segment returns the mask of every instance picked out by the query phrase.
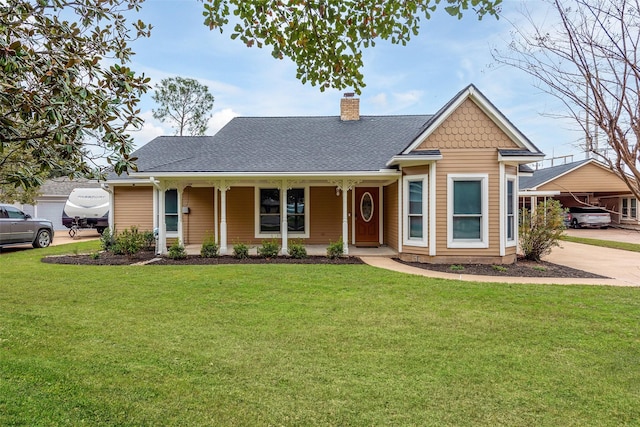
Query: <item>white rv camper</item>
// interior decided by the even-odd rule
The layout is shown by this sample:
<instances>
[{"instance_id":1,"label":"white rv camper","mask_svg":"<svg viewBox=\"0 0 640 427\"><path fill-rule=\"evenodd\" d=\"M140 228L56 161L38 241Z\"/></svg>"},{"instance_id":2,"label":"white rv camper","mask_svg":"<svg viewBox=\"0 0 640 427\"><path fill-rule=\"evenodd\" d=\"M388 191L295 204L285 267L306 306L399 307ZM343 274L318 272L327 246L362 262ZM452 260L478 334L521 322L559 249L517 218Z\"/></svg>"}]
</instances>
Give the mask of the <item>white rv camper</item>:
<instances>
[{"instance_id":1,"label":"white rv camper","mask_svg":"<svg viewBox=\"0 0 640 427\"><path fill-rule=\"evenodd\" d=\"M62 221L63 225L70 229L70 233L75 230L86 228L94 228L101 234L109 226L108 222L109 208L109 193L101 188L74 188L70 194L64 208L62 216Z\"/></svg>"}]
</instances>

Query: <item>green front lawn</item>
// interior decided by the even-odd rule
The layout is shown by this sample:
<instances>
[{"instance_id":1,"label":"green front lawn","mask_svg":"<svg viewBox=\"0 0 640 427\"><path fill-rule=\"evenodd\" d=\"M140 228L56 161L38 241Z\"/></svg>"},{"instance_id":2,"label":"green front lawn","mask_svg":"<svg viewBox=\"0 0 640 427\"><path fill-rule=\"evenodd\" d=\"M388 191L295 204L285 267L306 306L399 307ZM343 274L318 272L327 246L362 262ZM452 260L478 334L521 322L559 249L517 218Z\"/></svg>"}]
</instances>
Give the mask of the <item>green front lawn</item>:
<instances>
[{"instance_id":1,"label":"green front lawn","mask_svg":"<svg viewBox=\"0 0 640 427\"><path fill-rule=\"evenodd\" d=\"M601 287L462 283L405 275L362 266L325 266L303 265L90 267L42 264L38 258L44 254L73 250L92 251L98 246L96 242L0 255L0 425L50 426L85 425L193 425L218 426L293 425L370 426L391 425L620 426L640 423L640 289Z\"/></svg>"},{"instance_id":2,"label":"green front lawn","mask_svg":"<svg viewBox=\"0 0 640 427\"><path fill-rule=\"evenodd\" d=\"M636 252L640 252L640 244L606 240L589 238L577 237L573 236L563 235L561 240L572 242L585 244L602 247L618 249Z\"/></svg>"}]
</instances>

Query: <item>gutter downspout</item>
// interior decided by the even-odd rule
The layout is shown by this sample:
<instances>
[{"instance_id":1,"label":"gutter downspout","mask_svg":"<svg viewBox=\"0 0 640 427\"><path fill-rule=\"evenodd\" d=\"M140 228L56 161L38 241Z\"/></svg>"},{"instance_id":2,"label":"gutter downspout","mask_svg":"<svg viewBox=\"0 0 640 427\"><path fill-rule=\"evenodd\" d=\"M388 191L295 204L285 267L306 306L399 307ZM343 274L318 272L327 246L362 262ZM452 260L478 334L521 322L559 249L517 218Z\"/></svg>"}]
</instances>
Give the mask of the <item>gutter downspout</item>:
<instances>
[{"instance_id":1,"label":"gutter downspout","mask_svg":"<svg viewBox=\"0 0 640 427\"><path fill-rule=\"evenodd\" d=\"M109 185L105 183L101 183L101 188L109 194L109 204L108 223L113 235L114 225L114 196L113 189L110 189Z\"/></svg>"}]
</instances>

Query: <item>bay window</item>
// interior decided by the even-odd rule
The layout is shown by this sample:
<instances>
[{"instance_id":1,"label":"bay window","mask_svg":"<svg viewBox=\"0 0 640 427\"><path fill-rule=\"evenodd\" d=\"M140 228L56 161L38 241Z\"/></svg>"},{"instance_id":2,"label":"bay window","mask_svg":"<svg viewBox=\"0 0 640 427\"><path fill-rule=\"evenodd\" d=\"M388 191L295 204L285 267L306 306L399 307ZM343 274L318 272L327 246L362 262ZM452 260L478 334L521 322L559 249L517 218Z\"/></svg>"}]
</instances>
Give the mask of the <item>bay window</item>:
<instances>
[{"instance_id":1,"label":"bay window","mask_svg":"<svg viewBox=\"0 0 640 427\"><path fill-rule=\"evenodd\" d=\"M455 248L488 248L488 174L448 174L448 215L447 219L448 227L448 247Z\"/></svg>"}]
</instances>

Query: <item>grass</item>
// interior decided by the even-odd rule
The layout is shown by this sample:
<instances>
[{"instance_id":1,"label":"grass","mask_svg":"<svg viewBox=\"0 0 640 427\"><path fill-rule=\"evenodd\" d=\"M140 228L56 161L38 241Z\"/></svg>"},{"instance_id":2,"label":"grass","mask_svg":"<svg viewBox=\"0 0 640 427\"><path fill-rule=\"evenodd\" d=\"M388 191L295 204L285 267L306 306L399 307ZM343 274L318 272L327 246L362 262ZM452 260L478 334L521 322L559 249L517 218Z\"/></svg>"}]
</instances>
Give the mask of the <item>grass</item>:
<instances>
[{"instance_id":1,"label":"grass","mask_svg":"<svg viewBox=\"0 0 640 427\"><path fill-rule=\"evenodd\" d=\"M291 265L99 267L40 264L41 255L73 251L72 246L0 254L0 425L56 426L61 425L401 425L615 426L636 424L640 418L640 289L630 288L466 283L405 275L361 265ZM91 253L98 247L89 242L77 245L79 252Z\"/></svg>"},{"instance_id":2,"label":"grass","mask_svg":"<svg viewBox=\"0 0 640 427\"><path fill-rule=\"evenodd\" d=\"M561 240L572 242L585 244L609 248L619 249L623 250L636 252L640 252L640 244L605 240L589 238L578 237L563 235Z\"/></svg>"}]
</instances>

